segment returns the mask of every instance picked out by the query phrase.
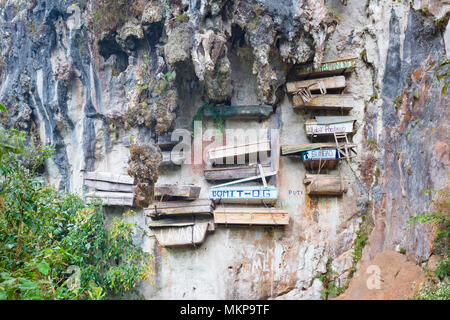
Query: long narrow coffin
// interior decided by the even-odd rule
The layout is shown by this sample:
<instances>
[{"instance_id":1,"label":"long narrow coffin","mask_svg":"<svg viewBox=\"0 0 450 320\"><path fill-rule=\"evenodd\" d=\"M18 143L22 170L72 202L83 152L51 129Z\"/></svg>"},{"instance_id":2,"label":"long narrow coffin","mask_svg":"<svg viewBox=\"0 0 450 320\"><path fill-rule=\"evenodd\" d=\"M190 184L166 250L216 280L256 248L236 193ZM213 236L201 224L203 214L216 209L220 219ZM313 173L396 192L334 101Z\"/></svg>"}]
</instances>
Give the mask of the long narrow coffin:
<instances>
[{"instance_id":1,"label":"long narrow coffin","mask_svg":"<svg viewBox=\"0 0 450 320\"><path fill-rule=\"evenodd\" d=\"M344 76L336 76L332 77L320 78L298 81L286 82L286 88L288 93L292 94L297 92L303 88L308 88L312 92L320 90L320 85L328 89L342 89L346 86L346 81Z\"/></svg>"},{"instance_id":2,"label":"long narrow coffin","mask_svg":"<svg viewBox=\"0 0 450 320\"><path fill-rule=\"evenodd\" d=\"M306 191L308 195L326 195L337 196L347 192L348 188L348 180L337 175L333 175L319 174L315 175L307 174L305 175L304 182L306 186Z\"/></svg>"},{"instance_id":3,"label":"long narrow coffin","mask_svg":"<svg viewBox=\"0 0 450 320\"><path fill-rule=\"evenodd\" d=\"M119 206L133 206L135 197L132 190L134 185L135 179L127 175L108 173L110 172L87 172L84 176L84 184L89 188L89 192L85 195L85 199L89 202L91 202L98 198L101 199L104 205Z\"/></svg>"},{"instance_id":4,"label":"long narrow coffin","mask_svg":"<svg viewBox=\"0 0 450 320\"><path fill-rule=\"evenodd\" d=\"M239 203L244 204L259 203L263 204L272 205L277 201L278 197L278 188L270 186L265 187L263 186L233 186L235 187L230 187L210 188L210 199L217 203Z\"/></svg>"},{"instance_id":5,"label":"long narrow coffin","mask_svg":"<svg viewBox=\"0 0 450 320\"><path fill-rule=\"evenodd\" d=\"M153 218L167 216L181 216L192 215L209 216L212 214L214 207L214 203L209 199L197 199L199 200L187 201L178 201L156 202L153 203L147 208L144 211L146 215Z\"/></svg>"},{"instance_id":6,"label":"long narrow coffin","mask_svg":"<svg viewBox=\"0 0 450 320\"><path fill-rule=\"evenodd\" d=\"M332 60L325 61L321 63L318 67L314 67L313 63L306 64L296 67L296 74L300 76L317 75L341 74L353 71L356 65L357 59L356 57L351 57L347 58L344 58Z\"/></svg>"},{"instance_id":7,"label":"long narrow coffin","mask_svg":"<svg viewBox=\"0 0 450 320\"><path fill-rule=\"evenodd\" d=\"M123 184L133 185L135 181L136 180L132 177L127 175L110 173L108 172L86 172L84 175L84 179L87 180L100 181L104 181L112 183Z\"/></svg>"},{"instance_id":8,"label":"long narrow coffin","mask_svg":"<svg viewBox=\"0 0 450 320\"><path fill-rule=\"evenodd\" d=\"M337 109L335 108L346 110L351 110L354 104L354 100L351 95L335 94L326 94L320 95L312 94L312 100L308 102L304 103L300 95L295 95L292 97L293 107L296 108L301 108L306 107L304 108L325 109Z\"/></svg>"},{"instance_id":9,"label":"long narrow coffin","mask_svg":"<svg viewBox=\"0 0 450 320\"><path fill-rule=\"evenodd\" d=\"M135 197L133 193L117 192L94 191L86 194L85 197L86 201L91 202L97 199L101 199L104 205L117 206L134 206L134 199Z\"/></svg>"},{"instance_id":10,"label":"long narrow coffin","mask_svg":"<svg viewBox=\"0 0 450 320\"><path fill-rule=\"evenodd\" d=\"M156 144L162 149L171 147L175 145L180 142L181 138L177 141L178 140L172 140L172 133L168 133L166 134L165 134L158 136Z\"/></svg>"},{"instance_id":11,"label":"long narrow coffin","mask_svg":"<svg viewBox=\"0 0 450 320\"><path fill-rule=\"evenodd\" d=\"M259 207L242 207L238 208L234 207L221 207L214 210L214 222L217 224L233 224L256 225L289 225L289 213L283 209Z\"/></svg>"},{"instance_id":12,"label":"long narrow coffin","mask_svg":"<svg viewBox=\"0 0 450 320\"><path fill-rule=\"evenodd\" d=\"M103 181L89 180L85 179L85 186L90 187L88 188L93 188L96 190L102 191L119 192L127 192L131 193L132 191L133 185L131 184L126 184L110 182Z\"/></svg>"},{"instance_id":13,"label":"long narrow coffin","mask_svg":"<svg viewBox=\"0 0 450 320\"><path fill-rule=\"evenodd\" d=\"M352 133L354 126L355 118L350 116L325 116L321 117L317 116L314 120L309 120L305 121L305 131L308 136L332 135L336 132Z\"/></svg>"},{"instance_id":14,"label":"long narrow coffin","mask_svg":"<svg viewBox=\"0 0 450 320\"><path fill-rule=\"evenodd\" d=\"M218 106L213 109L205 108L204 111L204 116L207 118L214 118L218 117L226 119L261 119L269 117L273 111L273 107L268 105L238 105L236 106Z\"/></svg>"},{"instance_id":15,"label":"long narrow coffin","mask_svg":"<svg viewBox=\"0 0 450 320\"><path fill-rule=\"evenodd\" d=\"M224 181L247 178L258 175L259 171L258 166L246 166L230 167L216 168L204 169L204 175L206 180L213 181ZM267 172L271 170L271 165L262 165L264 171Z\"/></svg>"},{"instance_id":16,"label":"long narrow coffin","mask_svg":"<svg viewBox=\"0 0 450 320\"><path fill-rule=\"evenodd\" d=\"M191 245L198 245L204 242L210 223L211 222L205 222L183 221L171 219L166 219L164 220L151 221L148 225L155 236L160 246L167 247L173 247Z\"/></svg>"},{"instance_id":17,"label":"long narrow coffin","mask_svg":"<svg viewBox=\"0 0 450 320\"><path fill-rule=\"evenodd\" d=\"M184 198L193 199L198 198L200 193L201 187L199 187L188 185L182 185L156 184L155 187L154 194L156 198L163 197L180 197Z\"/></svg>"},{"instance_id":18,"label":"long narrow coffin","mask_svg":"<svg viewBox=\"0 0 450 320\"><path fill-rule=\"evenodd\" d=\"M213 148L208 151L208 159L212 161L223 160L224 164L226 158L243 156L248 156L251 154L256 154L260 152L271 152L270 144L270 140L266 140L262 140L257 142L237 145L229 145Z\"/></svg>"},{"instance_id":19,"label":"long narrow coffin","mask_svg":"<svg viewBox=\"0 0 450 320\"><path fill-rule=\"evenodd\" d=\"M337 148L322 148L320 149L310 150L302 152L302 160L306 168L316 169L317 168L326 168L331 169L335 168L339 160L339 154Z\"/></svg>"}]
</instances>

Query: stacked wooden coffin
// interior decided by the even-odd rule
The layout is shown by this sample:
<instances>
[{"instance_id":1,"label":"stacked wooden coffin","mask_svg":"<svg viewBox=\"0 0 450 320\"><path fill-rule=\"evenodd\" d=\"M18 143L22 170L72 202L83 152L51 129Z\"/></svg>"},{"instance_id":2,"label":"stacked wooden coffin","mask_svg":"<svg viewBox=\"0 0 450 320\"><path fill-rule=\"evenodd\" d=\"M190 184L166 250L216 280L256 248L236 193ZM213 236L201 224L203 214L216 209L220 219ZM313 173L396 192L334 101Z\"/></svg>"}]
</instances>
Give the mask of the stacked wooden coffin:
<instances>
[{"instance_id":1,"label":"stacked wooden coffin","mask_svg":"<svg viewBox=\"0 0 450 320\"><path fill-rule=\"evenodd\" d=\"M354 149L357 145L349 143L348 138L354 133L355 117L341 115L343 116L317 116L305 122L304 127L306 135L311 141L320 140L320 143L314 143L282 146L282 155L301 157L307 169L317 174L306 174L304 181L308 195L341 195L347 191L348 180L342 177L339 169L339 175L319 174L324 169L335 169L342 158L348 161L357 153ZM350 111L355 103L352 96L341 93L346 85L345 73L351 72L355 67L357 58L349 58L324 62L316 69L312 64L299 67L296 71L300 80L286 83L287 92L292 95L293 107L297 109L341 110L342 113Z\"/></svg>"},{"instance_id":2,"label":"stacked wooden coffin","mask_svg":"<svg viewBox=\"0 0 450 320\"><path fill-rule=\"evenodd\" d=\"M178 166L184 163L186 159L176 154L172 154L171 150L172 150L174 146L180 142L176 140L172 139L172 133L167 133L157 137L156 144L160 147L162 155L162 161L161 166L163 167L174 166Z\"/></svg>"},{"instance_id":3,"label":"stacked wooden coffin","mask_svg":"<svg viewBox=\"0 0 450 320\"><path fill-rule=\"evenodd\" d=\"M234 225L265 225L276 226L289 224L289 214L285 210L272 208L278 198L278 188L268 184L269 179L277 174L279 153L278 135L277 133L268 138L249 143L234 145L229 145L213 148L208 151L207 157L214 167L203 170L208 181L229 181L212 187L209 192L209 197L215 203L214 220L215 224ZM250 106L243 108L246 114L257 113L256 107L261 108L263 113L269 115L273 107L261 106L254 106L249 110ZM270 155L269 163L265 163L259 158L258 153L265 153ZM239 158L243 163L236 164ZM230 110L223 114L231 114ZM243 185L250 183L254 185Z\"/></svg>"},{"instance_id":4,"label":"stacked wooden coffin","mask_svg":"<svg viewBox=\"0 0 450 320\"><path fill-rule=\"evenodd\" d=\"M105 206L129 206L131 207L135 205L135 197L133 192L133 188L135 183L135 179L127 175L119 174L115 174L107 172L87 172L84 176L84 184L89 189L85 196L86 201L91 202L99 198Z\"/></svg>"},{"instance_id":5,"label":"stacked wooden coffin","mask_svg":"<svg viewBox=\"0 0 450 320\"><path fill-rule=\"evenodd\" d=\"M191 245L199 245L205 240L207 231L214 231L214 224L212 220L212 215L214 208L214 203L209 199L198 199L200 192L200 187L188 185L165 185L155 185L155 201L147 208L144 211L147 217L152 218L148 225L160 245L165 247L169 247Z\"/></svg>"}]
</instances>

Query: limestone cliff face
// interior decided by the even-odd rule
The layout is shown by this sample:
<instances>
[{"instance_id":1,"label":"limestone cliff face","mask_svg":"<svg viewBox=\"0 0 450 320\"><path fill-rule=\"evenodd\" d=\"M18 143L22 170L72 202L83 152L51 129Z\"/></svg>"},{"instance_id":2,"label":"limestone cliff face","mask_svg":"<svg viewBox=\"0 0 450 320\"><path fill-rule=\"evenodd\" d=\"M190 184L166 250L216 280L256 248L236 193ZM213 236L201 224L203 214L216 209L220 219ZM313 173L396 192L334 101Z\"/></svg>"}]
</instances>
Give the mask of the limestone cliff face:
<instances>
[{"instance_id":1,"label":"limestone cliff face","mask_svg":"<svg viewBox=\"0 0 450 320\"><path fill-rule=\"evenodd\" d=\"M347 77L346 93L352 94L356 102L350 114L357 118L357 131L352 140L358 145L358 157L352 164L343 166L342 171L351 181L348 193L341 197L309 199L302 181L306 170L302 164L289 158L281 158L277 184L280 189L280 201L292 216L288 228L217 228L199 248L161 249L151 236L141 244L154 253L157 263L156 286L141 284L146 298L247 298L320 299L323 285L316 275L327 272L327 261L335 272L331 277L339 287L344 285L354 264L352 245L364 215L368 217L363 224L371 224L369 242L364 251L363 260L371 259L380 251L405 249L412 258L425 261L430 255L432 230L422 225L407 225L408 218L426 209L429 198L421 189L440 189L446 184L449 161L448 94L441 95L442 83L435 78L435 67L450 51L449 6L437 1L324 1L212 0L134 1L127 12L108 12L125 17L111 28L104 27L106 14L91 1L80 1L76 9L69 0L0 0L0 100L8 109L8 117L2 116L2 124L39 134L42 143L54 145L55 153L47 165L47 179L58 188L82 192L84 171L127 172L131 143L154 145L156 136L176 128L190 129L196 110L205 103L266 104L274 106L275 113L267 121L226 120L224 129L249 128L279 128L281 144L308 143L302 124L318 112L295 113L284 87L295 65L351 56L359 58L354 72ZM185 165L167 169L160 168L158 183L192 183L202 187L201 196L206 198L211 185L203 178L202 166ZM204 121L203 129L214 128L214 121ZM121 213L119 208L109 214Z\"/></svg>"}]
</instances>

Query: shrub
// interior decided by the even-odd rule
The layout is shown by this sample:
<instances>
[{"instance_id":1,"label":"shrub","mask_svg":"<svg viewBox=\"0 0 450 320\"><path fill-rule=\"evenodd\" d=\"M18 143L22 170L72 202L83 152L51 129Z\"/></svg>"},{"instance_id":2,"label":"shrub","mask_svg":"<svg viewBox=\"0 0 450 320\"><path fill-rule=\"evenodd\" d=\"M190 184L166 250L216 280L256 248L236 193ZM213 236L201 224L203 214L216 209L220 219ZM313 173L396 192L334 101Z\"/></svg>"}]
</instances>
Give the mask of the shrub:
<instances>
[{"instance_id":1,"label":"shrub","mask_svg":"<svg viewBox=\"0 0 450 320\"><path fill-rule=\"evenodd\" d=\"M134 288L140 280L149 279L153 273L152 257L133 242L133 235L144 233L136 225L115 217L107 229L101 204L97 203L86 205L79 196L70 193L58 191L49 186L44 186L36 172L36 168L51 156L51 149L41 149L31 154L32 160L24 145L24 134L16 131L0 129L0 141L10 141L5 149L4 143L0 144L0 150L3 155L0 166L0 299L103 299L112 296L121 296ZM34 163L31 167L24 164L29 162ZM12 143L14 148L9 148Z\"/></svg>"}]
</instances>

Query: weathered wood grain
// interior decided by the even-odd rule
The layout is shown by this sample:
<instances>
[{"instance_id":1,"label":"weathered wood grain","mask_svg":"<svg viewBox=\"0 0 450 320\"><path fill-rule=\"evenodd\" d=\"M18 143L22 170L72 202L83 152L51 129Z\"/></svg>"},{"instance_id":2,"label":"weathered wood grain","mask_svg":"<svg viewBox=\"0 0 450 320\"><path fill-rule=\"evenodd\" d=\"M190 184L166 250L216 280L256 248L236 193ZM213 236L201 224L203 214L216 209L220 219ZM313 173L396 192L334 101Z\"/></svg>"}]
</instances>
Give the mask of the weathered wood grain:
<instances>
[{"instance_id":1,"label":"weathered wood grain","mask_svg":"<svg viewBox=\"0 0 450 320\"><path fill-rule=\"evenodd\" d=\"M220 106L216 108L217 115L207 108L204 109L204 116L207 118L214 118L218 116L225 119L237 119L235 118L243 119L266 118L270 116L273 111L273 107L268 105L238 105L236 106Z\"/></svg>"},{"instance_id":2,"label":"weathered wood grain","mask_svg":"<svg viewBox=\"0 0 450 320\"><path fill-rule=\"evenodd\" d=\"M89 180L85 180L84 182L87 187L96 189L97 190L101 191L122 192L132 192L133 185L130 184L114 183L103 181Z\"/></svg>"},{"instance_id":3,"label":"weathered wood grain","mask_svg":"<svg viewBox=\"0 0 450 320\"><path fill-rule=\"evenodd\" d=\"M223 159L230 157L244 156L255 153L262 152L266 152L271 150L270 145L270 140L263 140L257 142L238 145L230 146L224 146L213 148L208 151L208 159L212 161Z\"/></svg>"},{"instance_id":4,"label":"weathered wood grain","mask_svg":"<svg viewBox=\"0 0 450 320\"><path fill-rule=\"evenodd\" d=\"M306 187L306 191L308 195L341 195L347 192L349 180L344 178L337 175L332 175L320 174L316 175L306 174L304 181Z\"/></svg>"},{"instance_id":5,"label":"weathered wood grain","mask_svg":"<svg viewBox=\"0 0 450 320\"><path fill-rule=\"evenodd\" d=\"M108 172L87 172L83 175L86 180L90 180L103 181L114 183L130 184L134 184L135 180L133 177L127 175L110 173Z\"/></svg>"},{"instance_id":6,"label":"weathered wood grain","mask_svg":"<svg viewBox=\"0 0 450 320\"><path fill-rule=\"evenodd\" d=\"M135 197L133 193L117 192L94 191L89 193L85 195L85 199L89 202L97 198L101 199L103 204L106 205L129 206L134 206L134 197Z\"/></svg>"},{"instance_id":7,"label":"weathered wood grain","mask_svg":"<svg viewBox=\"0 0 450 320\"><path fill-rule=\"evenodd\" d=\"M217 224L235 224L258 225L289 225L289 213L283 209L258 207L252 208L248 207L236 208L235 207L231 208L221 207L214 210L214 222Z\"/></svg>"},{"instance_id":8,"label":"weathered wood grain","mask_svg":"<svg viewBox=\"0 0 450 320\"><path fill-rule=\"evenodd\" d=\"M293 107L295 108L306 107L304 108L325 109L335 109L337 108L347 110L351 110L355 102L352 96L350 95L330 94L318 95L312 94L312 100L306 103L304 103L300 95L295 95L292 97Z\"/></svg>"},{"instance_id":9,"label":"weathered wood grain","mask_svg":"<svg viewBox=\"0 0 450 320\"><path fill-rule=\"evenodd\" d=\"M337 74L349 72L354 70L356 63L358 59L357 57L351 57L347 58L343 58L325 61L323 62L316 68L313 63L306 64L296 67L296 74L302 76L312 75L331 74Z\"/></svg>"},{"instance_id":10,"label":"weathered wood grain","mask_svg":"<svg viewBox=\"0 0 450 320\"><path fill-rule=\"evenodd\" d=\"M287 82L286 87L288 93L292 93L296 92L302 88L309 87L309 91L316 91L320 89L318 82L322 82L326 89L340 89L345 87L346 83L344 76L335 76L333 77L319 78L299 81Z\"/></svg>"},{"instance_id":11,"label":"weathered wood grain","mask_svg":"<svg viewBox=\"0 0 450 320\"><path fill-rule=\"evenodd\" d=\"M193 198L198 198L200 193L201 187L192 186L186 185L173 185L165 184L163 185L157 185L156 184L154 193L155 197L168 196L174 197Z\"/></svg>"},{"instance_id":12,"label":"weathered wood grain","mask_svg":"<svg viewBox=\"0 0 450 320\"><path fill-rule=\"evenodd\" d=\"M220 168L204 169L204 175L206 180L215 181L222 181L238 179L242 179L254 176L258 174L259 170L257 166L241 166L237 167L230 167ZM267 165L262 165L264 171L270 171L271 166Z\"/></svg>"},{"instance_id":13,"label":"weathered wood grain","mask_svg":"<svg viewBox=\"0 0 450 320\"><path fill-rule=\"evenodd\" d=\"M158 228L151 228L153 233L154 234L159 245L165 247L171 247L191 245L198 245L205 241L207 230L208 232L209 223L196 223L189 225L181 225L168 227Z\"/></svg>"}]
</instances>

